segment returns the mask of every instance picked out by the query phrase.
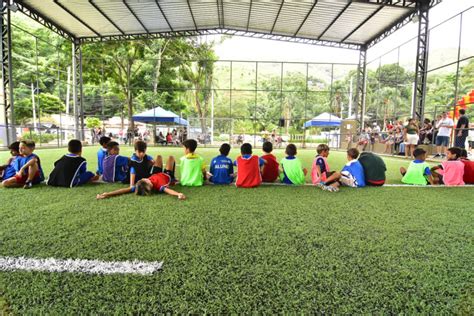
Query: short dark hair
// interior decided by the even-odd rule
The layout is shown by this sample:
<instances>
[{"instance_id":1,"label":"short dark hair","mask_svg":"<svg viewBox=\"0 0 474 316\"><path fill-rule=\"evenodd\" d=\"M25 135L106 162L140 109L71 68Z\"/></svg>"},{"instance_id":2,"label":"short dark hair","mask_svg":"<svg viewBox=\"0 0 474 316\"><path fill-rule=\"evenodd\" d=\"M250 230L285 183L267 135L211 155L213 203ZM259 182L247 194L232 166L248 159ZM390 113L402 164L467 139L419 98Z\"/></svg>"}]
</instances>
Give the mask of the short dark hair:
<instances>
[{"instance_id":1,"label":"short dark hair","mask_svg":"<svg viewBox=\"0 0 474 316\"><path fill-rule=\"evenodd\" d=\"M111 141L107 143L107 151L109 151L113 149L114 147L118 147L119 145L118 143L114 141Z\"/></svg>"},{"instance_id":2,"label":"short dark hair","mask_svg":"<svg viewBox=\"0 0 474 316\"><path fill-rule=\"evenodd\" d=\"M108 144L111 140L112 139L106 136L102 136L99 140L99 144L103 146Z\"/></svg>"},{"instance_id":3,"label":"short dark hair","mask_svg":"<svg viewBox=\"0 0 474 316\"><path fill-rule=\"evenodd\" d=\"M426 152L423 148L417 148L413 151L413 155L416 159L417 158L427 153Z\"/></svg>"},{"instance_id":4,"label":"short dark hair","mask_svg":"<svg viewBox=\"0 0 474 316\"><path fill-rule=\"evenodd\" d=\"M145 196L151 195L152 191L152 186L151 186L143 179L142 179L138 181L137 182L135 186L136 192L135 190L136 195Z\"/></svg>"},{"instance_id":5,"label":"short dark hair","mask_svg":"<svg viewBox=\"0 0 474 316\"><path fill-rule=\"evenodd\" d=\"M326 144L320 144L318 145L316 150L318 154L320 154L325 151L329 151L330 149L328 145Z\"/></svg>"},{"instance_id":6,"label":"short dark hair","mask_svg":"<svg viewBox=\"0 0 474 316\"><path fill-rule=\"evenodd\" d=\"M460 157L462 158L466 158L468 157L468 153L466 149L462 148L461 147L461 152Z\"/></svg>"},{"instance_id":7,"label":"short dark hair","mask_svg":"<svg viewBox=\"0 0 474 316\"><path fill-rule=\"evenodd\" d=\"M289 143L291 144L288 144L285 151L286 155L291 156L295 156L297 154L297 150L296 145Z\"/></svg>"},{"instance_id":8,"label":"short dark hair","mask_svg":"<svg viewBox=\"0 0 474 316\"><path fill-rule=\"evenodd\" d=\"M35 142L32 140L22 140L21 143L22 144L31 149L35 149Z\"/></svg>"},{"instance_id":9,"label":"short dark hair","mask_svg":"<svg viewBox=\"0 0 474 316\"><path fill-rule=\"evenodd\" d=\"M241 150L241 154L243 155L250 154L248 155L252 154L252 145L249 143L244 143L243 145L242 143L240 150Z\"/></svg>"},{"instance_id":10,"label":"short dark hair","mask_svg":"<svg viewBox=\"0 0 474 316\"><path fill-rule=\"evenodd\" d=\"M457 159L461 157L461 148L457 147L450 147L452 148L448 148L448 151L452 154L456 155L456 157Z\"/></svg>"},{"instance_id":11,"label":"short dark hair","mask_svg":"<svg viewBox=\"0 0 474 316\"><path fill-rule=\"evenodd\" d=\"M11 143L8 147L9 150L19 152L19 148L20 142L18 141Z\"/></svg>"},{"instance_id":12,"label":"short dark hair","mask_svg":"<svg viewBox=\"0 0 474 316\"><path fill-rule=\"evenodd\" d=\"M135 142L134 146L134 150L137 151L142 152L146 152L147 148L147 146L146 142L142 141L143 140L139 140Z\"/></svg>"},{"instance_id":13,"label":"short dark hair","mask_svg":"<svg viewBox=\"0 0 474 316\"><path fill-rule=\"evenodd\" d=\"M228 143L224 143L221 145L219 150L222 155L227 156L229 154L231 147Z\"/></svg>"},{"instance_id":14,"label":"short dark hair","mask_svg":"<svg viewBox=\"0 0 474 316\"><path fill-rule=\"evenodd\" d=\"M262 146L262 150L266 153L271 153L273 150L273 144L270 142L269 141L265 141Z\"/></svg>"},{"instance_id":15,"label":"short dark hair","mask_svg":"<svg viewBox=\"0 0 474 316\"><path fill-rule=\"evenodd\" d=\"M359 153L358 149L355 148L351 148L347 150L347 155L353 159L357 159L359 155Z\"/></svg>"},{"instance_id":16,"label":"short dark hair","mask_svg":"<svg viewBox=\"0 0 474 316\"><path fill-rule=\"evenodd\" d=\"M76 139L73 139L68 142L68 151L71 153L76 154L81 152L82 150L82 145L81 141Z\"/></svg>"},{"instance_id":17,"label":"short dark hair","mask_svg":"<svg viewBox=\"0 0 474 316\"><path fill-rule=\"evenodd\" d=\"M195 151L198 145L197 141L193 139L187 139L182 143L184 147L190 151L192 154Z\"/></svg>"},{"instance_id":18,"label":"short dark hair","mask_svg":"<svg viewBox=\"0 0 474 316\"><path fill-rule=\"evenodd\" d=\"M459 112L462 116L463 115L466 113L465 109L460 109Z\"/></svg>"}]
</instances>

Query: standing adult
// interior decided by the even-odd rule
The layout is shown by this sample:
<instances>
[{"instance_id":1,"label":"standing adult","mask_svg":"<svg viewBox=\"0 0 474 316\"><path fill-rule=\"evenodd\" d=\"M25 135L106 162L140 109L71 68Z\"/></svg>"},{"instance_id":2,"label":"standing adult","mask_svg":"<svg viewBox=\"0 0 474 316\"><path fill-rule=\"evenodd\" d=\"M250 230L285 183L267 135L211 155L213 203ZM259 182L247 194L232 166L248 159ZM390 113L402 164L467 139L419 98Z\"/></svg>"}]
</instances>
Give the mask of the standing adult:
<instances>
[{"instance_id":1,"label":"standing adult","mask_svg":"<svg viewBox=\"0 0 474 316\"><path fill-rule=\"evenodd\" d=\"M436 138L437 154L433 156L436 158L440 157L444 158L446 150L450 143L451 133L454 126L454 123L452 119L448 117L447 112L443 112L441 119L437 123L436 128L438 129L438 133Z\"/></svg>"},{"instance_id":2,"label":"standing adult","mask_svg":"<svg viewBox=\"0 0 474 316\"><path fill-rule=\"evenodd\" d=\"M469 125L469 121L466 115L465 114L465 109L460 109L459 112L461 116L460 116L456 126L455 137L455 146L461 148L465 148L466 139L468 135L469 131L468 129Z\"/></svg>"},{"instance_id":3,"label":"standing adult","mask_svg":"<svg viewBox=\"0 0 474 316\"><path fill-rule=\"evenodd\" d=\"M418 143L419 139L419 129L414 119L412 118L410 119L409 119L408 123L404 128L405 153L405 157L407 158L409 157L413 157L413 153Z\"/></svg>"}]
</instances>

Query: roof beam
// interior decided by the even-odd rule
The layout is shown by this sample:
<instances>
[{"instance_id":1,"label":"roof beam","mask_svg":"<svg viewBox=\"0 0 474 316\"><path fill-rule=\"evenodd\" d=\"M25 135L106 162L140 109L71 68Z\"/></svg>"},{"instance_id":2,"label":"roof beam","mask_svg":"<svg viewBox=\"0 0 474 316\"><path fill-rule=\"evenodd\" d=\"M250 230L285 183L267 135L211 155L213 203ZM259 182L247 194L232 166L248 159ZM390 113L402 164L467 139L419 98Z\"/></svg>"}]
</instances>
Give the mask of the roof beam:
<instances>
[{"instance_id":1,"label":"roof beam","mask_svg":"<svg viewBox=\"0 0 474 316\"><path fill-rule=\"evenodd\" d=\"M347 4L339 13L333 20L319 36L318 39L319 41L324 35L334 24L342 15L349 7L351 5L352 1L352 0L347 3Z\"/></svg>"},{"instance_id":2,"label":"roof beam","mask_svg":"<svg viewBox=\"0 0 474 316\"><path fill-rule=\"evenodd\" d=\"M165 20L168 26L173 33L174 30L167 18L158 0L155 0L155 2L157 6Z\"/></svg>"},{"instance_id":3,"label":"roof beam","mask_svg":"<svg viewBox=\"0 0 474 316\"><path fill-rule=\"evenodd\" d=\"M54 0L54 3L60 7L69 14L73 17L79 22L95 34L100 37L102 35L94 29L81 19L75 14L62 4L57 0Z\"/></svg>"},{"instance_id":4,"label":"roof beam","mask_svg":"<svg viewBox=\"0 0 474 316\"><path fill-rule=\"evenodd\" d=\"M247 32L249 29L249 27L251 15L252 5L253 1L251 0L250 1L249 8L248 17L246 29Z\"/></svg>"},{"instance_id":5,"label":"roof beam","mask_svg":"<svg viewBox=\"0 0 474 316\"><path fill-rule=\"evenodd\" d=\"M198 29L194 15L191 7L190 2L191 1L187 0L187 4L192 18L195 29L197 31Z\"/></svg>"},{"instance_id":6,"label":"roof beam","mask_svg":"<svg viewBox=\"0 0 474 316\"><path fill-rule=\"evenodd\" d=\"M346 36L340 41L343 42L344 42L358 30L364 25L371 19L379 12L383 9L384 5L383 7L382 5L378 8L363 21L354 29Z\"/></svg>"},{"instance_id":7,"label":"roof beam","mask_svg":"<svg viewBox=\"0 0 474 316\"><path fill-rule=\"evenodd\" d=\"M284 0L282 0L278 11L273 24L272 28L270 32L270 34L272 34L276 25L278 19L281 11L284 4Z\"/></svg>"},{"instance_id":8,"label":"roof beam","mask_svg":"<svg viewBox=\"0 0 474 316\"><path fill-rule=\"evenodd\" d=\"M379 6L380 5L392 7L403 8L413 8L413 10L416 6L416 1L412 0L353 0L352 2L356 3L360 3Z\"/></svg>"},{"instance_id":9,"label":"roof beam","mask_svg":"<svg viewBox=\"0 0 474 316\"><path fill-rule=\"evenodd\" d=\"M132 9L129 5L130 4L127 4L126 0L123 0L124 5L125 5L130 12L135 18L141 26L146 33L149 33L149 31L139 18Z\"/></svg>"},{"instance_id":10,"label":"roof beam","mask_svg":"<svg viewBox=\"0 0 474 316\"><path fill-rule=\"evenodd\" d=\"M220 4L219 0L216 0L216 5L218 16L217 15L218 19L218 23L220 28L224 27L223 26L223 23L221 23L221 13L219 4Z\"/></svg>"},{"instance_id":11,"label":"roof beam","mask_svg":"<svg viewBox=\"0 0 474 316\"><path fill-rule=\"evenodd\" d=\"M224 11L224 0L221 0L221 10L222 14L221 18L222 22L222 28L226 27L225 26Z\"/></svg>"},{"instance_id":12,"label":"roof beam","mask_svg":"<svg viewBox=\"0 0 474 316\"><path fill-rule=\"evenodd\" d=\"M103 10L94 3L93 0L89 0L89 3L105 18L122 34L125 34L123 30L114 23L112 19L107 16Z\"/></svg>"},{"instance_id":13,"label":"roof beam","mask_svg":"<svg viewBox=\"0 0 474 316\"><path fill-rule=\"evenodd\" d=\"M299 32L305 23L307 19L308 19L314 8L318 2L318 0L314 0L314 2L304 19L300 25L297 30L294 34L295 37Z\"/></svg>"}]
</instances>

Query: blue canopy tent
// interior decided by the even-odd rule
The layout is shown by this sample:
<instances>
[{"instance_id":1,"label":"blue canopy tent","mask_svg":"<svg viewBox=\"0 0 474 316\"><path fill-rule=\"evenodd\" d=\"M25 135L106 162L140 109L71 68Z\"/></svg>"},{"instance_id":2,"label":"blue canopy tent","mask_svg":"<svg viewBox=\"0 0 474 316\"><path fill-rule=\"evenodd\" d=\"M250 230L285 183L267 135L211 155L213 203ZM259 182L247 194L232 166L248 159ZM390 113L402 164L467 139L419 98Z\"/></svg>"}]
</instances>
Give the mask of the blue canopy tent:
<instances>
[{"instance_id":1,"label":"blue canopy tent","mask_svg":"<svg viewBox=\"0 0 474 316\"><path fill-rule=\"evenodd\" d=\"M180 117L176 114L170 111L168 111L159 106L154 108L133 116L133 121L138 122L160 124L158 123L181 125L189 125L188 121Z\"/></svg>"},{"instance_id":2,"label":"blue canopy tent","mask_svg":"<svg viewBox=\"0 0 474 316\"><path fill-rule=\"evenodd\" d=\"M341 124L342 119L338 117L329 113L326 112L321 114L306 122L305 122L304 126L305 128L312 127L339 127Z\"/></svg>"}]
</instances>

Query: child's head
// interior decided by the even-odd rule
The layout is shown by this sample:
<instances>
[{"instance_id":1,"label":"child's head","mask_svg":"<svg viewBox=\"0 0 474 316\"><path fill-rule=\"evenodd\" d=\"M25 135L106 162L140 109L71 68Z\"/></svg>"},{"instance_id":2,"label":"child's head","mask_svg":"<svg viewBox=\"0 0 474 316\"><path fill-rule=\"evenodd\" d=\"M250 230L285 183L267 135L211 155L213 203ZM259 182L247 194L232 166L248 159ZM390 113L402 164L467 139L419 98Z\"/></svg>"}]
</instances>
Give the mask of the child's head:
<instances>
[{"instance_id":1,"label":"child's head","mask_svg":"<svg viewBox=\"0 0 474 316\"><path fill-rule=\"evenodd\" d=\"M416 160L424 161L426 158L426 151L424 149L420 148L416 148L413 152L413 155Z\"/></svg>"},{"instance_id":2,"label":"child's head","mask_svg":"<svg viewBox=\"0 0 474 316\"><path fill-rule=\"evenodd\" d=\"M456 160L460 158L461 156L461 149L457 147L452 147L448 149L446 153L448 161L449 160Z\"/></svg>"},{"instance_id":3,"label":"child's head","mask_svg":"<svg viewBox=\"0 0 474 316\"><path fill-rule=\"evenodd\" d=\"M20 154L25 155L30 155L35 149L35 142L31 140L24 140L20 142L20 148L19 146Z\"/></svg>"},{"instance_id":4,"label":"child's head","mask_svg":"<svg viewBox=\"0 0 474 316\"><path fill-rule=\"evenodd\" d=\"M251 155L252 153L252 145L249 143L245 143L241 145L241 154L244 155Z\"/></svg>"},{"instance_id":5,"label":"child's head","mask_svg":"<svg viewBox=\"0 0 474 316\"><path fill-rule=\"evenodd\" d=\"M181 144L184 146L186 155L187 154L190 153L194 153L198 145L197 141L193 139L187 139Z\"/></svg>"},{"instance_id":6,"label":"child's head","mask_svg":"<svg viewBox=\"0 0 474 316\"><path fill-rule=\"evenodd\" d=\"M263 153L264 152L268 154L272 152L273 150L273 146L271 142L267 141L265 141L262 146Z\"/></svg>"},{"instance_id":7,"label":"child's head","mask_svg":"<svg viewBox=\"0 0 474 316\"><path fill-rule=\"evenodd\" d=\"M112 140L110 138L106 136L102 136L99 140L99 144L104 148L107 148L107 144Z\"/></svg>"},{"instance_id":8,"label":"child's head","mask_svg":"<svg viewBox=\"0 0 474 316\"><path fill-rule=\"evenodd\" d=\"M18 156L20 153L20 142L16 141L16 142L11 143L8 147L12 156Z\"/></svg>"},{"instance_id":9,"label":"child's head","mask_svg":"<svg viewBox=\"0 0 474 316\"><path fill-rule=\"evenodd\" d=\"M147 146L146 142L139 140L135 142L134 146L135 154L139 159L143 159L146 154Z\"/></svg>"},{"instance_id":10,"label":"child's head","mask_svg":"<svg viewBox=\"0 0 474 316\"><path fill-rule=\"evenodd\" d=\"M468 153L466 149L462 148L461 149L460 158L463 159L467 159L468 157Z\"/></svg>"},{"instance_id":11,"label":"child's head","mask_svg":"<svg viewBox=\"0 0 474 316\"><path fill-rule=\"evenodd\" d=\"M220 147L219 152L220 150L221 155L228 156L229 152L230 152L231 146L227 143L223 143Z\"/></svg>"},{"instance_id":12,"label":"child's head","mask_svg":"<svg viewBox=\"0 0 474 316\"><path fill-rule=\"evenodd\" d=\"M286 148L285 152L287 156L296 156L297 152L297 149L295 145L293 144L288 144Z\"/></svg>"},{"instance_id":13,"label":"child's head","mask_svg":"<svg viewBox=\"0 0 474 316\"><path fill-rule=\"evenodd\" d=\"M118 143L114 141L111 141L107 143L107 151L108 155L118 155L120 151L119 145Z\"/></svg>"},{"instance_id":14,"label":"child's head","mask_svg":"<svg viewBox=\"0 0 474 316\"><path fill-rule=\"evenodd\" d=\"M70 140L68 144L68 151L72 154L80 155L82 152L82 145L81 141L74 139L72 140Z\"/></svg>"},{"instance_id":15,"label":"child's head","mask_svg":"<svg viewBox=\"0 0 474 316\"><path fill-rule=\"evenodd\" d=\"M326 157L329 155L329 151L330 149L328 145L326 144L319 144L317 147L317 154L321 156Z\"/></svg>"},{"instance_id":16,"label":"child's head","mask_svg":"<svg viewBox=\"0 0 474 316\"><path fill-rule=\"evenodd\" d=\"M359 151L355 148L351 148L347 150L347 159L349 160L353 160L357 159L359 155Z\"/></svg>"},{"instance_id":17,"label":"child's head","mask_svg":"<svg viewBox=\"0 0 474 316\"><path fill-rule=\"evenodd\" d=\"M135 186L135 194L138 195L143 196L147 196L151 195L153 188L151 181L145 178L138 181L137 182Z\"/></svg>"}]
</instances>

